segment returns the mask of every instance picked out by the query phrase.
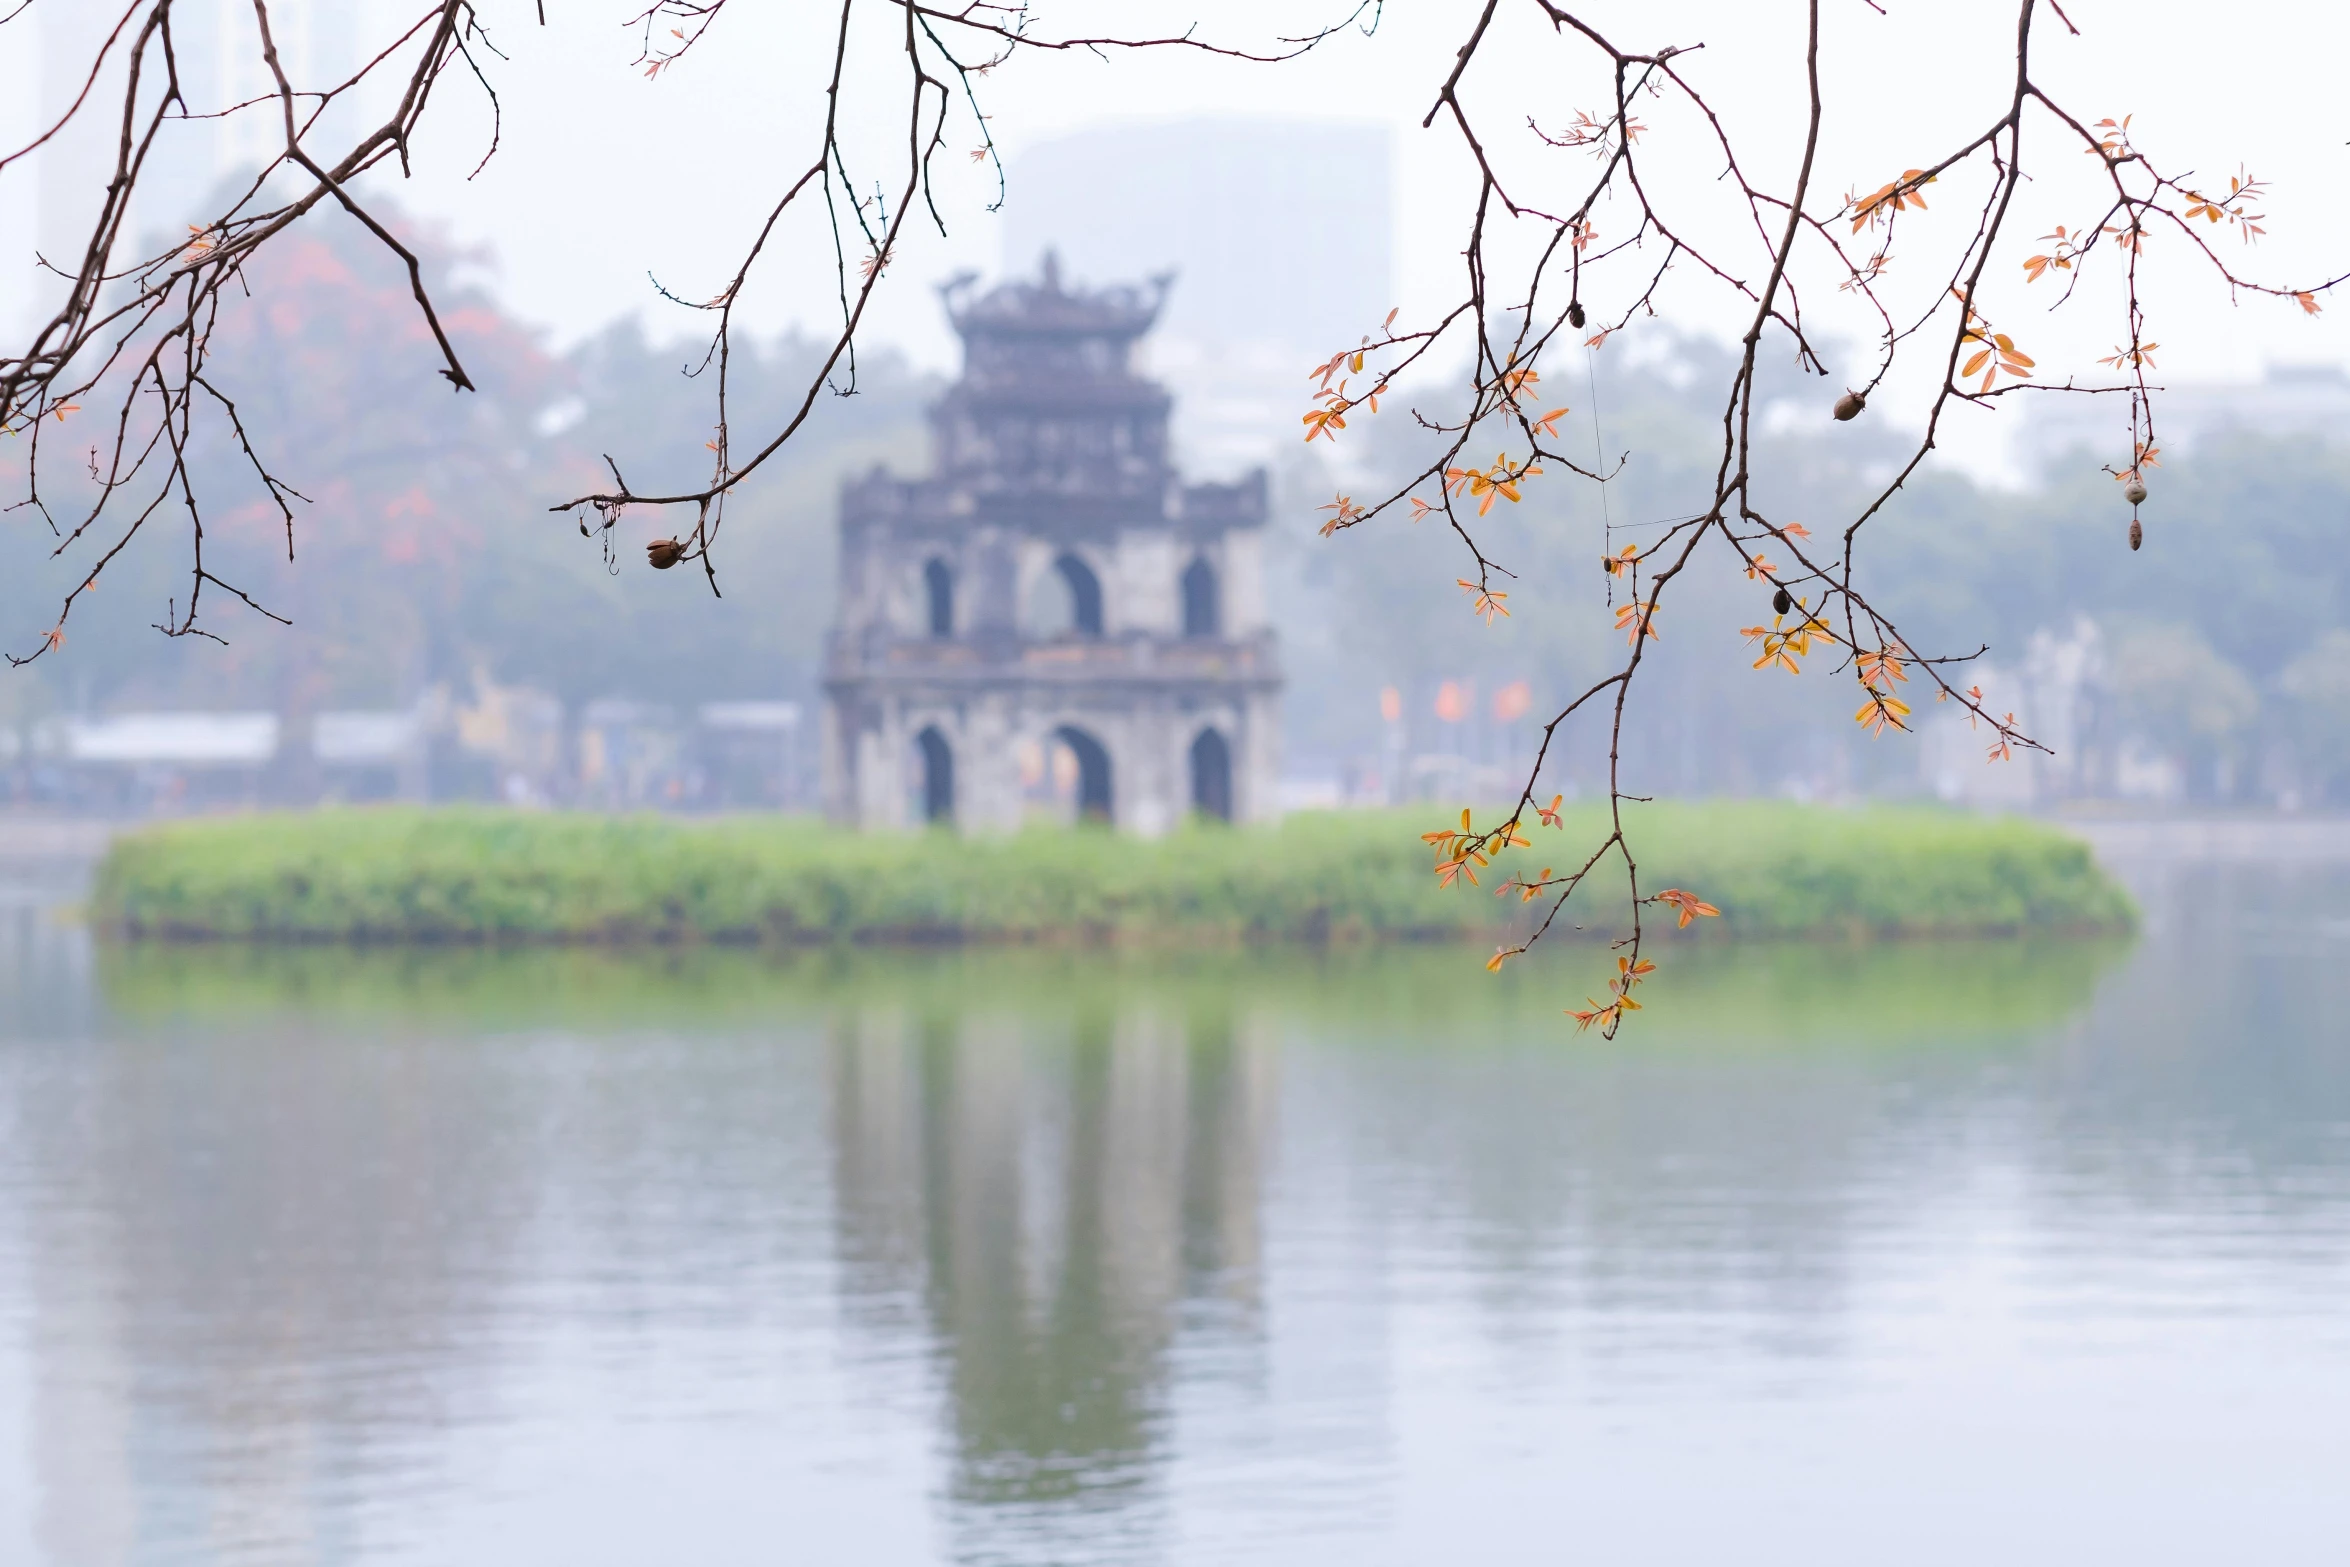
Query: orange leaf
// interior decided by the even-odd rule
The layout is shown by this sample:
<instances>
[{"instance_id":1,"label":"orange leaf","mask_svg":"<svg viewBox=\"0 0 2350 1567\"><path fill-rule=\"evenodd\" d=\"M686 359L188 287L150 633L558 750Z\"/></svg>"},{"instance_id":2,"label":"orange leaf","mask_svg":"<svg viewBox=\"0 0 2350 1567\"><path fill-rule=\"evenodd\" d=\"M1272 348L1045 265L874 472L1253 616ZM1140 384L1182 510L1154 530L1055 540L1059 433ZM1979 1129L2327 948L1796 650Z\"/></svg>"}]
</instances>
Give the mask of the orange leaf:
<instances>
[{"instance_id":1,"label":"orange leaf","mask_svg":"<svg viewBox=\"0 0 2350 1567\"><path fill-rule=\"evenodd\" d=\"M1678 912L1678 928L1685 928L1697 917L1717 917L1720 911L1717 907L1703 901L1694 894L1677 888L1670 888L1657 893L1650 901L1663 904ZM1627 970L1627 977L1634 978L1653 969L1654 965L1643 960L1639 967Z\"/></svg>"}]
</instances>

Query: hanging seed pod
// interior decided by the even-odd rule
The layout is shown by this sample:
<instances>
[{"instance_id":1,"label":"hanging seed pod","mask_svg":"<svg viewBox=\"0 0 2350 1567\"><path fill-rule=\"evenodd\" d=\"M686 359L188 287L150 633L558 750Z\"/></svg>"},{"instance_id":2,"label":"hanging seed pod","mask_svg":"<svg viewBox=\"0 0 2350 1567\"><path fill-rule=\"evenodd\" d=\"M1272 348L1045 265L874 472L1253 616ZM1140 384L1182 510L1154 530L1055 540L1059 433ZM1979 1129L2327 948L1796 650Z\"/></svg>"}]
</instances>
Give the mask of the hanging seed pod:
<instances>
[{"instance_id":1,"label":"hanging seed pod","mask_svg":"<svg viewBox=\"0 0 2350 1567\"><path fill-rule=\"evenodd\" d=\"M1848 391L1834 404L1833 415L1838 422L1848 422L1858 416L1866 407L1865 399L1859 392Z\"/></svg>"},{"instance_id":2,"label":"hanging seed pod","mask_svg":"<svg viewBox=\"0 0 2350 1567\"><path fill-rule=\"evenodd\" d=\"M1580 330L1586 323L1586 314L1579 300L1571 300L1567 310L1567 319L1570 327Z\"/></svg>"},{"instance_id":3,"label":"hanging seed pod","mask_svg":"<svg viewBox=\"0 0 2350 1567\"><path fill-rule=\"evenodd\" d=\"M2141 547L2143 537L2141 523L2137 518L2133 517L2130 523L2128 533L2129 548L2134 552L2138 551Z\"/></svg>"},{"instance_id":4,"label":"hanging seed pod","mask_svg":"<svg viewBox=\"0 0 2350 1567\"><path fill-rule=\"evenodd\" d=\"M1779 588L1774 593L1772 600L1773 611L1779 615L1785 615L1791 610L1793 603L1792 597L1785 588Z\"/></svg>"},{"instance_id":5,"label":"hanging seed pod","mask_svg":"<svg viewBox=\"0 0 2350 1567\"><path fill-rule=\"evenodd\" d=\"M674 538L653 540L647 547L649 563L655 569L666 570L676 565L685 553L685 547Z\"/></svg>"},{"instance_id":6,"label":"hanging seed pod","mask_svg":"<svg viewBox=\"0 0 2350 1567\"><path fill-rule=\"evenodd\" d=\"M2128 481L2124 491L2125 498L2134 507L2141 505L2147 500L2148 492L2142 478L2134 477Z\"/></svg>"},{"instance_id":7,"label":"hanging seed pod","mask_svg":"<svg viewBox=\"0 0 2350 1567\"><path fill-rule=\"evenodd\" d=\"M1602 568L1605 573L1612 576L1617 572L1619 562L1614 556L1603 553L1602 560Z\"/></svg>"}]
</instances>

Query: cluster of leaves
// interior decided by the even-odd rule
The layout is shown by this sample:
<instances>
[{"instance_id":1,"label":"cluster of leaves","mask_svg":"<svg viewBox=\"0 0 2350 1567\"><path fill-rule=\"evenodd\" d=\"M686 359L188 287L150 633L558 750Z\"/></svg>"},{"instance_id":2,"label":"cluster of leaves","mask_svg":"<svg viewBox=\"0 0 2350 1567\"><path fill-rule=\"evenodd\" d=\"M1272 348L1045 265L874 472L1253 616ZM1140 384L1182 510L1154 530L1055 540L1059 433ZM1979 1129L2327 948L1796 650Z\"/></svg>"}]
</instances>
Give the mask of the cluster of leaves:
<instances>
[{"instance_id":1,"label":"cluster of leaves","mask_svg":"<svg viewBox=\"0 0 2350 1567\"><path fill-rule=\"evenodd\" d=\"M1478 884L1477 872L1508 851L1534 847L1523 831L1521 814L1514 814L1497 826L1479 832L1473 825L1473 811L1464 807L1457 827L1441 828L1421 835L1435 852L1434 872L1440 888ZM1519 942L1498 947L1486 964L1488 971L1498 973L1511 958L1522 955L1546 930L1572 889L1595 869L1607 851L1605 847L1564 878L1548 865L1529 876L1512 876L1494 889L1496 897L1506 899L1514 893L1521 905L1552 894L1551 908L1537 930ZM1657 966L1636 950L1637 922L1634 935L1616 943L1636 949L1618 960L1618 973L1609 986L1611 1001L1581 1011L1569 1010L1581 1030L1596 1026L1611 1039L1627 1012L1640 1010L1630 991ZM1643 905L1661 905L1678 916L1678 927L1685 928L1697 918L1718 916L1721 909L1680 888L1669 888L1643 898L1639 896L1636 867L1632 873L1635 915ZM1554 795L1549 804L1532 806L1541 825L1555 830L1565 826L1564 795Z\"/></svg>"}]
</instances>

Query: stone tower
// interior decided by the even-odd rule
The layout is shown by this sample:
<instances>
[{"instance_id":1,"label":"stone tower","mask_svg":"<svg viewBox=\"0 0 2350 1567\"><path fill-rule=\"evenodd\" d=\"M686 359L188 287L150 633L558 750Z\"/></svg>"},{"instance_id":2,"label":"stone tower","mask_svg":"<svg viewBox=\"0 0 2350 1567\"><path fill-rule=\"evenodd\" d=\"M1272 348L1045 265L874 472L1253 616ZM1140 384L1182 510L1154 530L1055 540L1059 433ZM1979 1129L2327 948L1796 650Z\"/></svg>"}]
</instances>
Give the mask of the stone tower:
<instances>
[{"instance_id":1,"label":"stone tower","mask_svg":"<svg viewBox=\"0 0 2350 1567\"><path fill-rule=\"evenodd\" d=\"M824 741L826 799L835 819L870 828L946 821L967 830L1010 830L1060 795L1078 814L1155 835L1191 811L1242 822L1276 814L1279 673L1262 587L1263 471L1232 485L1182 483L1168 462L1169 393L1131 367L1132 346L1156 319L1169 282L1091 290L1065 287L1049 254L1037 279L975 292L968 276L941 291L965 350L965 373L932 410L935 474L908 482L877 472L845 485L842 500L839 619L827 653Z\"/></svg>"}]
</instances>

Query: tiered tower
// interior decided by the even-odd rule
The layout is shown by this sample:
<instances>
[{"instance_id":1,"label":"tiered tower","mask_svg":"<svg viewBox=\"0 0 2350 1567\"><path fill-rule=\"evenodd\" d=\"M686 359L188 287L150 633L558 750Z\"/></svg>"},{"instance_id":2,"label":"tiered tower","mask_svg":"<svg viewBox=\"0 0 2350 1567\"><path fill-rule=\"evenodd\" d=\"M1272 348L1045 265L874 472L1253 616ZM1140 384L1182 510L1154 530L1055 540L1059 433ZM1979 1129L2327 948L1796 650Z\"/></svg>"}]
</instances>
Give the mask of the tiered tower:
<instances>
[{"instance_id":1,"label":"tiered tower","mask_svg":"<svg viewBox=\"0 0 2350 1567\"><path fill-rule=\"evenodd\" d=\"M1168 462L1169 393L1132 369L1131 349L1156 319L1170 280L1090 291L1065 287L1049 254L1038 279L975 293L967 276L941 291L965 348L965 373L932 410L936 474L907 482L878 471L843 488L840 617L828 651L824 742L826 798L836 819L872 828L944 821L972 831L1014 829L1038 800L1057 747L1074 756L1076 810L1143 834L1161 833L1188 811L1244 822L1275 814L1279 673L1262 588L1263 471L1232 484L1183 484Z\"/></svg>"}]
</instances>

